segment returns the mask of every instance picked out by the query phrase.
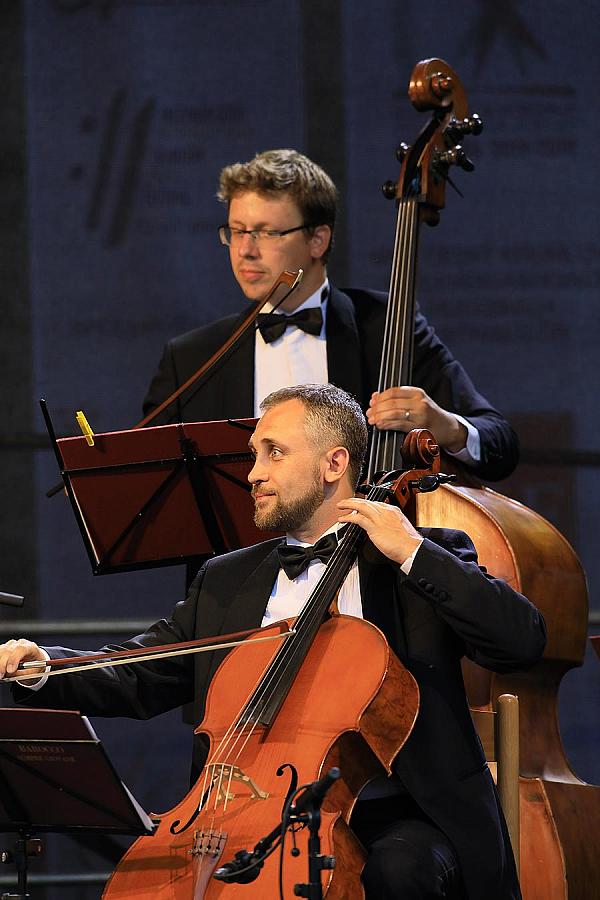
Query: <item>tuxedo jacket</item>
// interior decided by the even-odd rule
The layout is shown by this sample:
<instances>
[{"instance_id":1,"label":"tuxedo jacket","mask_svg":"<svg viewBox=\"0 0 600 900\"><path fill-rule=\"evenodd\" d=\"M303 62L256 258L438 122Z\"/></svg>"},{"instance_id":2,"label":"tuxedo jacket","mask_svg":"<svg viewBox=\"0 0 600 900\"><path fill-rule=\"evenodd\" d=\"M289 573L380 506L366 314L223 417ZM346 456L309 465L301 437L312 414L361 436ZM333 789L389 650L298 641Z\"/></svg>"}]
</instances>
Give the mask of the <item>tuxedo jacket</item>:
<instances>
[{"instance_id":1,"label":"tuxedo jacket","mask_svg":"<svg viewBox=\"0 0 600 900\"><path fill-rule=\"evenodd\" d=\"M486 668L501 672L527 667L540 659L545 643L545 624L539 612L527 599L478 567L472 543L464 533L440 529L423 529L425 538L408 575L368 544L358 560L364 617L382 629L395 653L419 682L420 705L415 728L394 761L394 770L416 802L446 834L456 849L470 900L509 900L520 897L511 850L495 789L468 710L460 664L463 654ZM79 709L83 714L148 718L194 699L201 720L208 686L226 650L130 666L126 665L54 679L34 694L18 686L13 689L16 700L38 706ZM281 539L275 539L208 560L199 572L185 601L178 603L169 619L160 621L122 647L150 646L246 629L260 625L279 568L276 548ZM194 750L196 768L201 766L207 750L201 735L197 735ZM81 651L47 648L51 656L81 655ZM349 658L348 665L359 666L361 661Z\"/></svg>"},{"instance_id":2,"label":"tuxedo jacket","mask_svg":"<svg viewBox=\"0 0 600 900\"><path fill-rule=\"evenodd\" d=\"M481 459L478 464L468 467L477 478L493 481L509 476L518 462L518 439L507 421L477 390L461 365L439 339L422 314L416 313L412 384L423 389L442 408L461 415L473 424L481 437ZM326 324L327 356L329 381L353 395L366 411L371 393L377 389L384 330L387 298L383 293L354 289L339 290L332 286L328 302ZM181 421L205 421L233 418L254 417L254 365L255 347L254 332L251 328L234 351L215 367L207 380L192 387L152 423L158 425ZM144 403L144 415L155 408L191 376L227 339L247 314L247 310L242 314L234 314L174 338L165 346L158 370L152 381Z\"/></svg>"}]
</instances>

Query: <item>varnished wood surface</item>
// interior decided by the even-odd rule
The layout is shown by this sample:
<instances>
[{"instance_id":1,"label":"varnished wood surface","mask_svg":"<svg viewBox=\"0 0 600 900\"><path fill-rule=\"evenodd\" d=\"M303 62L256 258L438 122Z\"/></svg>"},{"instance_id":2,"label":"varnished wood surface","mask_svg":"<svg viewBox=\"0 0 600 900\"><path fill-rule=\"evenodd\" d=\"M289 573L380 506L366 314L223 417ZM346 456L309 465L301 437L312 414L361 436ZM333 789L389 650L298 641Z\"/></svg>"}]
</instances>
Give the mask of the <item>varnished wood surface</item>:
<instances>
[{"instance_id":1,"label":"varnished wood surface","mask_svg":"<svg viewBox=\"0 0 600 900\"><path fill-rule=\"evenodd\" d=\"M297 769L299 785L319 779L332 764L339 764L343 775L328 795L322 814L321 837L322 853L336 855L337 868L323 873L324 893L333 900L364 900L360 876L365 854L347 825L357 791L376 774L383 774L411 730L417 714L419 691L412 677L393 656L381 632L370 623L344 615L328 620L321 628L271 728L259 726L230 745L226 752L216 749L275 655L270 644L236 648L223 662L211 684L202 731L210 736L213 762L234 762L268 797L253 797L249 787L237 781L230 786L235 798L219 805L215 813L206 807L184 833L173 837L169 828L178 820L186 824L196 809L205 790L202 775L193 790L172 810L163 814L156 835L136 840L111 878L104 893L103 900L246 900L250 897L278 898L278 853L268 859L255 885L227 885L210 878L199 892L199 879L190 853L194 829L220 829L228 834L221 862L230 861L239 849L250 849L279 822L290 782L289 769L277 776L278 767L287 764ZM307 880L307 829L295 835L301 854L297 859L285 852L284 896L293 896L293 885ZM348 662L360 658L360 669Z\"/></svg>"},{"instance_id":2,"label":"varnished wood surface","mask_svg":"<svg viewBox=\"0 0 600 900\"><path fill-rule=\"evenodd\" d=\"M499 694L517 694L520 706L520 753L521 883L524 900L589 900L600 895L600 787L585 784L576 776L565 754L558 721L557 700L561 679L572 668L583 665L587 636L588 598L585 576L577 556L565 538L545 519L526 507L487 488L456 487L444 486L434 493L417 496L417 524L455 528L467 532L477 548L479 560L493 576L500 577L531 599L544 615L548 628L548 640L542 661L528 671L500 675L487 672L467 661L463 667L470 704L484 708L494 708Z\"/></svg>"}]
</instances>

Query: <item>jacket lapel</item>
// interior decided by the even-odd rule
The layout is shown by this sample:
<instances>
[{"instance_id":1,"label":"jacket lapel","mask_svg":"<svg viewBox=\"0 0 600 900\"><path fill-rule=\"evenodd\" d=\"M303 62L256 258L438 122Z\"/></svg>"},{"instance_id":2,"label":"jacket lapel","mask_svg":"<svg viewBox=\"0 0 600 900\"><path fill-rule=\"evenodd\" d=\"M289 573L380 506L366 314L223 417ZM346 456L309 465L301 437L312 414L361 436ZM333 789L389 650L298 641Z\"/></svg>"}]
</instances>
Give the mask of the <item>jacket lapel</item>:
<instances>
[{"instance_id":1,"label":"jacket lapel","mask_svg":"<svg viewBox=\"0 0 600 900\"><path fill-rule=\"evenodd\" d=\"M279 570L279 562L276 550L277 545L282 542L284 538L273 541L273 548L246 579L238 592L232 600L224 617L221 633L229 633L260 626L273 586Z\"/></svg>"},{"instance_id":2,"label":"jacket lapel","mask_svg":"<svg viewBox=\"0 0 600 900\"><path fill-rule=\"evenodd\" d=\"M336 288L332 288L327 304L326 330L327 346L328 377L330 382L352 394L363 406L368 398L364 396L363 373L362 369L360 340L357 327L353 304L350 298Z\"/></svg>"}]
</instances>

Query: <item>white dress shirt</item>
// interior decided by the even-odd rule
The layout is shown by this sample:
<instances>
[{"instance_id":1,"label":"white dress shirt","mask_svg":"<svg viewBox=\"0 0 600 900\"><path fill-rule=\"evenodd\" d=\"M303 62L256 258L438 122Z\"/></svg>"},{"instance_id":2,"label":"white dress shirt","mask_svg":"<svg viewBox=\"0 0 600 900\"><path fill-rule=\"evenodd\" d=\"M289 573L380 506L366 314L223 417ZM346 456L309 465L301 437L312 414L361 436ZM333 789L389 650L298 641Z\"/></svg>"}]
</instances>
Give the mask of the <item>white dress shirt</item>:
<instances>
[{"instance_id":1,"label":"white dress shirt","mask_svg":"<svg viewBox=\"0 0 600 900\"><path fill-rule=\"evenodd\" d=\"M311 335L296 327L287 328L281 336L270 343L265 342L259 330L256 330L255 341L254 413L256 417L261 417L260 402L273 391L283 388L306 383L319 384L328 384L327 350L325 332L327 308L327 300L320 301L324 290L330 288L326 278L319 288L293 312L320 306L324 317L320 335ZM271 304L266 304L263 311L272 313L273 309ZM283 312L279 309L275 314Z\"/></svg>"},{"instance_id":2,"label":"white dress shirt","mask_svg":"<svg viewBox=\"0 0 600 900\"><path fill-rule=\"evenodd\" d=\"M281 567L272 590L261 624L261 628L279 620L298 616L325 570L325 563L318 559L310 560L309 566L295 579L290 580ZM363 618L363 614L358 566L355 560L340 589L337 602L339 613ZM409 573L420 545L400 567L405 574ZM311 546L288 535L286 543L301 546ZM337 532L344 524L338 523L330 527L321 537L332 532Z\"/></svg>"}]
</instances>

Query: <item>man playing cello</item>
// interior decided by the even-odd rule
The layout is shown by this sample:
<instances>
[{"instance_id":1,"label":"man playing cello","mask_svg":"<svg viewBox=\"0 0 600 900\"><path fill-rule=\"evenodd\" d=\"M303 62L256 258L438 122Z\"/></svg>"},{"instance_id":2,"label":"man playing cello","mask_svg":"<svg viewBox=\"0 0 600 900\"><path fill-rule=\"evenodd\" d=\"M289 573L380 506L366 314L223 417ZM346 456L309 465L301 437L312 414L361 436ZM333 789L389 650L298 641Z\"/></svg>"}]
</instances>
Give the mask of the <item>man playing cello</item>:
<instances>
[{"instance_id":1,"label":"man playing cello","mask_svg":"<svg viewBox=\"0 0 600 900\"><path fill-rule=\"evenodd\" d=\"M394 761L393 774L368 783L356 803L350 824L368 851L362 878L368 900L446 898L477 900L516 900L520 893L506 828L492 780L468 711L460 664L463 655L492 670L502 672L531 666L540 658L546 641L543 617L527 599L477 566L475 550L466 534L444 529L415 529L398 507L355 497L367 443L366 424L359 406L347 393L331 385L306 385L277 391L262 402L263 413L249 442L255 461L250 473L257 526L285 531L288 539L274 539L206 561L198 574L185 601L178 603L170 616L124 644L124 648L164 644L260 625L297 615L323 571L337 539L330 537L349 522L365 530L368 539L341 587L337 603L341 614L363 617L381 628L394 652L420 685L420 709L413 731ZM202 704L217 661L204 654L105 669L39 681L34 688L15 687L16 700L46 707L78 708L86 715L121 715L145 719L193 699ZM83 654L21 640L0 645L0 677L14 674L20 662ZM196 764L201 766L206 749L200 738L195 745ZM285 545L311 547L306 553L293 550L291 564ZM348 658L348 667L360 667L360 659Z\"/></svg>"}]
</instances>

